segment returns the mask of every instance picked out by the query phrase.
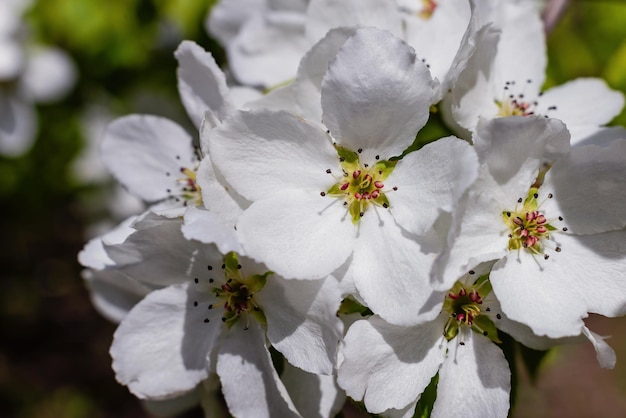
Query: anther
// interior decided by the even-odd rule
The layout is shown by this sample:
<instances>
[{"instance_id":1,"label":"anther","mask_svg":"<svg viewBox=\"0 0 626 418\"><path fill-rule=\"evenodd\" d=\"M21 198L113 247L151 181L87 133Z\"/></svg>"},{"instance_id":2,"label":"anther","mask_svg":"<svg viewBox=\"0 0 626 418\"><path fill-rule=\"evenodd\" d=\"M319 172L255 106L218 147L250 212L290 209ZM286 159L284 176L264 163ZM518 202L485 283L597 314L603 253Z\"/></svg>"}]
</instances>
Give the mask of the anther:
<instances>
[{"instance_id":1,"label":"anther","mask_svg":"<svg viewBox=\"0 0 626 418\"><path fill-rule=\"evenodd\" d=\"M568 230L568 228L567 227L563 227L562 230L562 231L567 232Z\"/></svg>"},{"instance_id":2,"label":"anther","mask_svg":"<svg viewBox=\"0 0 626 418\"><path fill-rule=\"evenodd\" d=\"M194 301L193 305L194 303L194 307L197 307L198 306L198 302L196 301Z\"/></svg>"},{"instance_id":3,"label":"anther","mask_svg":"<svg viewBox=\"0 0 626 418\"><path fill-rule=\"evenodd\" d=\"M395 185L392 189L395 191L399 190L398 189Z\"/></svg>"},{"instance_id":4,"label":"anther","mask_svg":"<svg viewBox=\"0 0 626 418\"><path fill-rule=\"evenodd\" d=\"M498 313L496 316L497 319L501 319L501 314Z\"/></svg>"},{"instance_id":5,"label":"anther","mask_svg":"<svg viewBox=\"0 0 626 418\"><path fill-rule=\"evenodd\" d=\"M379 154L378 156L377 154L375 157L376 160L379 160L380 158Z\"/></svg>"},{"instance_id":6,"label":"anther","mask_svg":"<svg viewBox=\"0 0 626 418\"><path fill-rule=\"evenodd\" d=\"M533 196L534 198L538 198L538 193L534 193Z\"/></svg>"},{"instance_id":7,"label":"anther","mask_svg":"<svg viewBox=\"0 0 626 418\"><path fill-rule=\"evenodd\" d=\"M325 192L320 192L320 194L323 198L326 194Z\"/></svg>"},{"instance_id":8,"label":"anther","mask_svg":"<svg viewBox=\"0 0 626 418\"><path fill-rule=\"evenodd\" d=\"M561 247L556 247L555 250L557 252L561 252Z\"/></svg>"},{"instance_id":9,"label":"anther","mask_svg":"<svg viewBox=\"0 0 626 418\"><path fill-rule=\"evenodd\" d=\"M194 281L197 285L199 283L199 279L198 278L194 278Z\"/></svg>"},{"instance_id":10,"label":"anther","mask_svg":"<svg viewBox=\"0 0 626 418\"><path fill-rule=\"evenodd\" d=\"M358 153L362 153L363 149L361 148L360 147L357 151Z\"/></svg>"},{"instance_id":11,"label":"anther","mask_svg":"<svg viewBox=\"0 0 626 418\"><path fill-rule=\"evenodd\" d=\"M475 271L474 270L470 270L468 273L471 275L475 274Z\"/></svg>"},{"instance_id":12,"label":"anther","mask_svg":"<svg viewBox=\"0 0 626 418\"><path fill-rule=\"evenodd\" d=\"M209 318L205 318L204 321L204 323L209 323L210 322Z\"/></svg>"},{"instance_id":13,"label":"anther","mask_svg":"<svg viewBox=\"0 0 626 418\"><path fill-rule=\"evenodd\" d=\"M326 172L326 173L330 174L331 173L331 169L327 169Z\"/></svg>"},{"instance_id":14,"label":"anther","mask_svg":"<svg viewBox=\"0 0 626 418\"><path fill-rule=\"evenodd\" d=\"M522 203L523 201L524 200L520 197L518 200L518 203Z\"/></svg>"}]
</instances>

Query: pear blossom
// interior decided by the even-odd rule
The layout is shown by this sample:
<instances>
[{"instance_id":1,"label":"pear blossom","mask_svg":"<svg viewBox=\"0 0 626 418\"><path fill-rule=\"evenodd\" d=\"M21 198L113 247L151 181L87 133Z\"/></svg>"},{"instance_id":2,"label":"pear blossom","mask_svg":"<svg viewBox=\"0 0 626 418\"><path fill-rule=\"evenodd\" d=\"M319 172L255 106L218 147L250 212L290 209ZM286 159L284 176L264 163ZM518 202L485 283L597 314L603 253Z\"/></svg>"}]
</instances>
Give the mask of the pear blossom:
<instances>
[{"instance_id":1,"label":"pear blossom","mask_svg":"<svg viewBox=\"0 0 626 418\"><path fill-rule=\"evenodd\" d=\"M596 350L601 367L612 368L615 363L615 354L602 338L583 326L578 336L554 340L534 335L529 328L512 320L502 313L500 304L491 288L489 274L494 262L482 263L459 278L449 290L438 293L441 312L435 320L412 327L402 327L390 324L375 315L365 320L356 321L347 332L342 350L343 360L338 371L338 382L353 399L363 400L369 412L389 416L411 417L418 401L429 384L436 380L436 399L430 416L437 417L455 416L506 417L509 409L510 371L503 353L496 345L501 343L498 331L502 330L524 344L543 350L558 344L568 344L589 340ZM364 345L370 348L363 352Z\"/></svg>"},{"instance_id":2,"label":"pear blossom","mask_svg":"<svg viewBox=\"0 0 626 418\"><path fill-rule=\"evenodd\" d=\"M266 263L270 269L288 278L315 279L324 277L344 264L347 272L342 285L353 282L360 296L370 308L391 322L415 323L432 314L425 305L429 295L426 275L433 258L429 252L431 228L442 211L448 211L475 177L476 159L468 144L455 138L442 139L406 156L400 161L392 160L412 143L416 133L426 123L432 92L432 81L426 67L406 44L384 31L366 28L359 30L342 45L323 79L321 99L325 129L318 124L282 111L256 110L238 113L210 132L208 139L211 158L228 183L253 204L240 215L237 230L246 253Z\"/></svg>"},{"instance_id":3,"label":"pear blossom","mask_svg":"<svg viewBox=\"0 0 626 418\"><path fill-rule=\"evenodd\" d=\"M399 11L395 2L376 0L343 1L329 0L302 0L286 2L273 0L257 1L240 1L239 6L245 4L249 7L235 7L235 2L221 1L216 6L208 22L208 30L223 42L227 52L231 69L236 79L243 84L252 86L275 87L294 79L301 57L333 27L359 25L375 27L388 30L397 35L401 34L401 20Z\"/></svg>"},{"instance_id":4,"label":"pear blossom","mask_svg":"<svg viewBox=\"0 0 626 418\"><path fill-rule=\"evenodd\" d=\"M447 99L445 107L450 124L459 134L469 138L469 132L475 132L479 118L538 115L563 120L570 132L573 145L592 135L619 114L624 104L624 98L622 94L609 88L603 80L592 78L580 78L542 92L547 61L544 29L538 11L533 2L487 1L483 7L484 19L490 21L499 34L492 31L482 33L476 44L476 50L460 73L454 88Z\"/></svg>"},{"instance_id":5,"label":"pear blossom","mask_svg":"<svg viewBox=\"0 0 626 418\"><path fill-rule=\"evenodd\" d=\"M160 209L187 206L204 206L214 209L228 217L236 217L240 210L239 205L220 182L209 161L202 163L202 150L194 147L194 140L180 125L165 118L148 115L131 115L116 119L106 127L101 147L103 161L112 173L130 192L146 201L159 204ZM236 106L224 76L211 55L193 42L185 41L180 45L175 54L179 63L178 74L178 85L182 102L194 124L199 128L203 122L206 111L218 122L234 111Z\"/></svg>"},{"instance_id":6,"label":"pear blossom","mask_svg":"<svg viewBox=\"0 0 626 418\"><path fill-rule=\"evenodd\" d=\"M479 417L506 417L509 407L510 371L503 353L494 343L500 342L494 324L502 317L494 307L498 305L489 287L489 280L477 270L465 274L447 293L442 294L438 305L442 312L432 321L412 327L403 327L390 324L375 315L366 320L357 321L349 329L344 340L343 361L338 371L338 382L352 398L364 401L367 410L372 413L393 416L411 417L421 395L434 377L438 376L436 386L437 396L430 417L460 416ZM362 350L365 345L369 350Z\"/></svg>"},{"instance_id":7,"label":"pear blossom","mask_svg":"<svg viewBox=\"0 0 626 418\"><path fill-rule=\"evenodd\" d=\"M624 315L626 289L620 276L626 262L626 222L620 190L624 188L626 140L616 140L604 147L591 145L569 148L567 131L560 121L538 117L516 117L480 122L475 140L475 147L481 162L479 177L460 204L448 236L448 249L438 256L432 275L436 288L447 288L463 272L484 261L497 260L490 274L491 284L505 314L511 319L529 326L536 335L554 338L579 335L588 312L611 316Z\"/></svg>"},{"instance_id":8,"label":"pear blossom","mask_svg":"<svg viewBox=\"0 0 626 418\"><path fill-rule=\"evenodd\" d=\"M231 250L240 249L231 229L231 237L215 237L219 246L187 240L184 236L181 220L149 215L133 224L137 230L126 239L124 243L107 247L108 254L116 263L115 268L130 278L155 289L133 308L123 320L115 334L111 350L116 377L141 399L163 400L189 393L200 383L217 373L230 411L234 416L300 416L272 365L267 340L291 363L311 373L331 374L342 329L336 314L341 295L336 281L333 277L318 281L288 282L260 264ZM318 382L326 396L331 396L329 382ZM218 252L218 247L231 251L225 254Z\"/></svg>"}]
</instances>

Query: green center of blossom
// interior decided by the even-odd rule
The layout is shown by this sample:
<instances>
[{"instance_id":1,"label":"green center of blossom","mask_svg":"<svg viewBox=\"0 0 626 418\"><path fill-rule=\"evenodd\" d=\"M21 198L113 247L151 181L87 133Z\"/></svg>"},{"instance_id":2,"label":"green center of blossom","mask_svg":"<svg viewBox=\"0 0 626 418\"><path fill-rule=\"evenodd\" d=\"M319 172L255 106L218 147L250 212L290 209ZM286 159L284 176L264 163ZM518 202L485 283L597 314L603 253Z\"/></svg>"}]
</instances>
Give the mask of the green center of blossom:
<instances>
[{"instance_id":1,"label":"green center of blossom","mask_svg":"<svg viewBox=\"0 0 626 418\"><path fill-rule=\"evenodd\" d=\"M514 210L507 210L502 212L503 220L511 232L509 234L508 250L515 250L525 249L533 254L544 254L545 247L546 243L550 240L552 232L557 230L545 216L538 203L538 188L531 188L526 199L519 198ZM556 246L555 251L560 252L560 247ZM552 194L548 194L547 198L552 198ZM562 229L567 232L567 227ZM558 220L563 220L560 216ZM548 258L548 254L543 257Z\"/></svg>"},{"instance_id":2,"label":"green center of blossom","mask_svg":"<svg viewBox=\"0 0 626 418\"><path fill-rule=\"evenodd\" d=\"M450 315L446 323L443 334L445 338L449 341L456 337L462 327L466 327L487 337L493 341L499 343L496 327L489 317L483 313L490 311L489 308L483 308L483 298L490 294L492 289L487 274L477 279L473 284L469 285L459 280L448 293L445 298L442 311ZM470 272L469 276L475 274Z\"/></svg>"},{"instance_id":3,"label":"green center of blossom","mask_svg":"<svg viewBox=\"0 0 626 418\"><path fill-rule=\"evenodd\" d=\"M361 150L354 152L343 147L335 145L338 152L341 169L341 174L335 177L337 182L325 192L321 192L321 196L327 196L343 200L343 205L347 207L352 219L355 224L364 216L369 206L373 205L388 208L389 202L385 193L391 190L397 190L398 187L386 188L384 182L396 166L396 161L380 161L376 155L376 163L371 166L361 162L359 156ZM331 169L327 169L327 174L334 174Z\"/></svg>"},{"instance_id":4,"label":"green center of blossom","mask_svg":"<svg viewBox=\"0 0 626 418\"><path fill-rule=\"evenodd\" d=\"M222 284L216 284L214 278L209 278L209 282L212 287L211 291L219 301L209 305L207 309L212 310L223 306L223 315L221 319L230 329L240 318L245 317L247 330L251 316L263 326L265 326L267 322L262 309L254 297L265 286L267 278L273 272L268 272L246 276L242 271L242 266L239 262L239 258L236 252L230 252L224 256L224 262L221 266L224 274L224 278ZM209 271L213 270L213 266L208 266ZM198 302L194 302L194 306L198 306ZM209 323L209 317L204 321ZM194 282L199 283L197 278Z\"/></svg>"}]
</instances>

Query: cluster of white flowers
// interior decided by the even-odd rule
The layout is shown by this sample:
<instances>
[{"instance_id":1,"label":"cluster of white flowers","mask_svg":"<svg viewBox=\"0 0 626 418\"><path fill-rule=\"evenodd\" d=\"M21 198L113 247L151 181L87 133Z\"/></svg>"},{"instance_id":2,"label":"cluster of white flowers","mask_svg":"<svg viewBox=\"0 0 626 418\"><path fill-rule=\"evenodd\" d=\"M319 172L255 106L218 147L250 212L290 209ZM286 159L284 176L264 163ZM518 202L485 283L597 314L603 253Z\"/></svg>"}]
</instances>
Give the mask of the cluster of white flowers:
<instances>
[{"instance_id":1,"label":"cluster of white flowers","mask_svg":"<svg viewBox=\"0 0 626 418\"><path fill-rule=\"evenodd\" d=\"M67 94L76 81L76 68L65 52L55 47L46 47L34 44L29 38L28 28L23 19L23 15L30 6L31 0L0 0L0 154L12 157L20 156L31 147L37 132L37 119L33 103L46 103L58 100Z\"/></svg>"},{"instance_id":2,"label":"cluster of white flowers","mask_svg":"<svg viewBox=\"0 0 626 418\"><path fill-rule=\"evenodd\" d=\"M132 218L108 234L90 241L79 256L96 307L119 325L110 351L117 380L154 409L167 414L200 402L208 417L220 409L219 392L235 417L333 417L348 395L374 414L410 418L427 387L437 388L431 416L506 417L510 406L510 368L499 345L503 332L531 348L542 349L573 341L591 341L601 367L613 367L616 358L611 348L582 322L591 313L614 317L626 314L626 135L622 129L602 127L621 111L625 99L598 79L581 79L541 92L546 64L544 31L535 2L507 0L224 0L216 5L208 21L210 32L224 44L233 76L242 84L270 89L264 94L247 87L230 87L211 55L192 42L184 41L176 52L180 97L199 134L196 140L172 120L137 114L117 119L107 127L101 151L108 168L127 189L151 204L147 212ZM457 134L406 152L436 108Z\"/></svg>"}]
</instances>

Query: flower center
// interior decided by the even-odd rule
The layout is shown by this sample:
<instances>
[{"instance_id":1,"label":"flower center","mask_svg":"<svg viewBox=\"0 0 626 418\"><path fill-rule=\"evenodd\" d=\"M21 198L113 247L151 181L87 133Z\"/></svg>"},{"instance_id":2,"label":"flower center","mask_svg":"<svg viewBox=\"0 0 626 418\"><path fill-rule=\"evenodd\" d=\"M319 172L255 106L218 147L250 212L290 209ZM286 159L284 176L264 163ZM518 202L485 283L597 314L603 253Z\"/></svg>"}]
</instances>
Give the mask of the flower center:
<instances>
[{"instance_id":1,"label":"flower center","mask_svg":"<svg viewBox=\"0 0 626 418\"><path fill-rule=\"evenodd\" d=\"M254 296L257 293L265 286L267 278L273 272L268 272L246 276L242 272L242 267L239 263L239 258L236 252L230 252L224 256L224 260L222 267L224 274L224 278L222 284L216 285L214 278L209 278L209 283L212 285L210 290L217 299L217 303L208 304L209 311L223 305L223 315L221 319L230 329L244 315L246 318L246 329L248 328L250 317L251 316L264 326L266 325L266 318L259 304L255 301ZM213 266L208 266L209 271L213 270ZM210 318L206 318L204 322L210 322ZM195 283L199 283L199 279L195 278ZM198 306L198 302L194 302L194 306Z\"/></svg>"},{"instance_id":2,"label":"flower center","mask_svg":"<svg viewBox=\"0 0 626 418\"><path fill-rule=\"evenodd\" d=\"M489 312L489 308L483 307L483 298L491 293L491 285L489 281L488 275L484 275L468 285L459 279L445 297L442 311L448 314L449 318L445 326L443 334L445 338L449 341L457 336L461 327L465 326L489 338L495 342L500 342L497 336L497 331L495 325L483 311ZM470 272L468 279L474 273Z\"/></svg>"},{"instance_id":3,"label":"flower center","mask_svg":"<svg viewBox=\"0 0 626 418\"><path fill-rule=\"evenodd\" d=\"M538 196L538 188L531 188L526 199L520 198L514 210L507 210L502 212L503 221L510 230L508 246L508 250L516 250L525 249L532 254L544 254L544 258L548 259L549 255L545 254L546 244L551 241L551 232L558 230L540 209L540 205L537 200ZM557 244L555 251L560 252L561 248ZM552 194L548 194L547 199L552 198ZM562 216L557 219L562 222ZM567 228L562 228L563 231L567 231ZM518 206L523 203L522 208Z\"/></svg>"},{"instance_id":4,"label":"flower center","mask_svg":"<svg viewBox=\"0 0 626 418\"><path fill-rule=\"evenodd\" d=\"M396 161L378 161L371 167L367 164L362 164L359 159L360 148L357 153L336 145L342 169L341 176L336 177L337 183L326 191L321 193L322 196L328 196L344 200L343 204L347 207L355 225L363 217L368 207L374 205L389 208L389 202L385 194L386 190L384 182L396 165ZM329 168L326 173L333 174ZM398 190L394 186L391 190Z\"/></svg>"},{"instance_id":5,"label":"flower center","mask_svg":"<svg viewBox=\"0 0 626 418\"><path fill-rule=\"evenodd\" d=\"M418 13L418 17L419 17L426 20L431 18L436 9L438 5L437 1L435 0L422 0L422 7L420 11Z\"/></svg>"},{"instance_id":6,"label":"flower center","mask_svg":"<svg viewBox=\"0 0 626 418\"><path fill-rule=\"evenodd\" d=\"M530 99L526 96L536 96L535 89L530 94L526 92L526 89L523 85L520 89L515 81L506 81L503 90L502 98L500 100L496 100L495 102L499 109L497 115L498 117L519 116L526 116L535 115L538 104L537 99ZM526 80L526 85L529 86L533 83L531 79ZM556 110L556 106L550 106L547 111ZM538 93L539 98L543 93Z\"/></svg>"},{"instance_id":7,"label":"flower center","mask_svg":"<svg viewBox=\"0 0 626 418\"><path fill-rule=\"evenodd\" d=\"M192 205L193 206L201 206L203 203L200 185L199 187L196 181L197 177L197 170L199 165L199 161L193 168L183 167L180 168L180 172L182 176L175 179L175 184L173 189L167 189L167 193L178 202L182 201L184 206ZM166 172L166 176L170 177L172 175L168 172Z\"/></svg>"}]
</instances>

